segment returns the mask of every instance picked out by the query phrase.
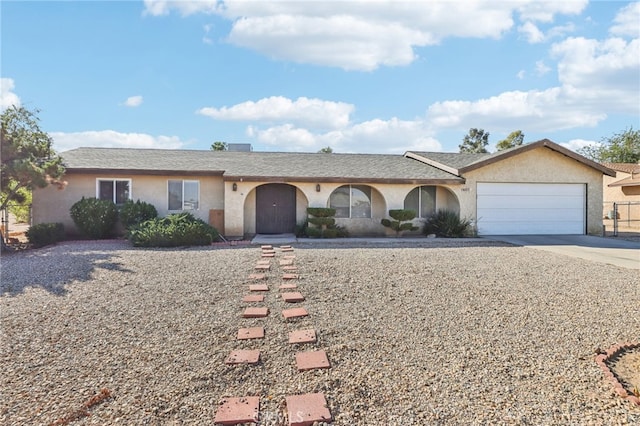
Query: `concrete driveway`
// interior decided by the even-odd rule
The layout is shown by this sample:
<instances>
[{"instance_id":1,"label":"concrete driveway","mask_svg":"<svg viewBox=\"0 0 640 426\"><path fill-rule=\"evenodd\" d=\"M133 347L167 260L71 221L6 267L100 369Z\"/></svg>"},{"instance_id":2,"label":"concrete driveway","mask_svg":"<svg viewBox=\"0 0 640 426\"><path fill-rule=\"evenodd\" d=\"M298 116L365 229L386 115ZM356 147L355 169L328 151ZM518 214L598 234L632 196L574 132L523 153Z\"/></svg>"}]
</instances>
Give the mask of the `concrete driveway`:
<instances>
[{"instance_id":1,"label":"concrete driveway","mask_svg":"<svg viewBox=\"0 0 640 426\"><path fill-rule=\"evenodd\" d=\"M633 269L640 269L640 243L631 241L621 240L584 235L511 235L509 236L485 236L484 238L537 249L607 264Z\"/></svg>"}]
</instances>

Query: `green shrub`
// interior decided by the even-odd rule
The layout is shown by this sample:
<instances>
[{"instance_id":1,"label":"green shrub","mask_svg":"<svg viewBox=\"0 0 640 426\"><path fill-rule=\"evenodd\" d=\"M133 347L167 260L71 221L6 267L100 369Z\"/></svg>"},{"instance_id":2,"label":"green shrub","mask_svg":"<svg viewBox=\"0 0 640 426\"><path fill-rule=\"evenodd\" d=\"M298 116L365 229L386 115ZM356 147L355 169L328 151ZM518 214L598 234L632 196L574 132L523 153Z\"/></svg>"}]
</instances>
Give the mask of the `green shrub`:
<instances>
[{"instance_id":1,"label":"green shrub","mask_svg":"<svg viewBox=\"0 0 640 426\"><path fill-rule=\"evenodd\" d=\"M331 217L335 216L336 210L332 208L310 207L308 208L307 209L307 213L312 216L319 218L320 217Z\"/></svg>"},{"instance_id":2,"label":"green shrub","mask_svg":"<svg viewBox=\"0 0 640 426\"><path fill-rule=\"evenodd\" d=\"M116 205L111 200L101 200L94 198L83 198L77 202L70 208L70 214L74 222L82 234L93 239L101 239L110 237L113 233L118 219L118 213Z\"/></svg>"},{"instance_id":3,"label":"green shrub","mask_svg":"<svg viewBox=\"0 0 640 426\"><path fill-rule=\"evenodd\" d=\"M322 231L320 228L308 227L306 231L306 235L311 238L320 238L322 235Z\"/></svg>"},{"instance_id":4,"label":"green shrub","mask_svg":"<svg viewBox=\"0 0 640 426\"><path fill-rule=\"evenodd\" d=\"M327 228L322 231L322 237L325 238L337 238L338 236L338 230L334 228Z\"/></svg>"},{"instance_id":5,"label":"green shrub","mask_svg":"<svg viewBox=\"0 0 640 426\"><path fill-rule=\"evenodd\" d=\"M133 226L129 231L127 236L133 245L139 247L170 247L187 246L208 245L219 236L218 231L208 224L200 219L196 218L190 213L183 212L170 215L164 218L156 218L148 220L138 225Z\"/></svg>"},{"instance_id":6,"label":"green shrub","mask_svg":"<svg viewBox=\"0 0 640 426\"><path fill-rule=\"evenodd\" d=\"M127 200L120 209L119 215L121 223L126 229L150 219L156 218L158 215L156 208L151 204L138 200L134 202L131 200Z\"/></svg>"},{"instance_id":7,"label":"green shrub","mask_svg":"<svg viewBox=\"0 0 640 426\"><path fill-rule=\"evenodd\" d=\"M63 240L65 236L64 225L61 223L42 223L31 226L26 232L26 236L30 244L34 245L36 247L40 247L56 243Z\"/></svg>"},{"instance_id":8,"label":"green shrub","mask_svg":"<svg viewBox=\"0 0 640 426\"><path fill-rule=\"evenodd\" d=\"M456 212L440 209L431 217L427 218L423 231L426 235L433 234L439 237L459 238L467 236L472 233L471 225L471 221L465 218L460 218Z\"/></svg>"},{"instance_id":9,"label":"green shrub","mask_svg":"<svg viewBox=\"0 0 640 426\"><path fill-rule=\"evenodd\" d=\"M332 217L313 217L308 219L308 222L319 227L329 227L335 225L335 219Z\"/></svg>"},{"instance_id":10,"label":"green shrub","mask_svg":"<svg viewBox=\"0 0 640 426\"><path fill-rule=\"evenodd\" d=\"M297 224L296 224L294 232L296 237L300 238L303 237L307 236L308 222L309 221L304 221L304 222Z\"/></svg>"},{"instance_id":11,"label":"green shrub","mask_svg":"<svg viewBox=\"0 0 640 426\"><path fill-rule=\"evenodd\" d=\"M389 209L389 216L396 220L382 219L381 224L386 227L390 228L396 232L396 236L400 236L403 231L414 231L418 229L411 221L416 217L416 213L414 210L406 209Z\"/></svg>"},{"instance_id":12,"label":"green shrub","mask_svg":"<svg viewBox=\"0 0 640 426\"><path fill-rule=\"evenodd\" d=\"M14 215L17 223L29 223L31 210L30 207L32 203L32 191L27 188L20 188L17 193L12 202L8 207L9 212Z\"/></svg>"}]
</instances>

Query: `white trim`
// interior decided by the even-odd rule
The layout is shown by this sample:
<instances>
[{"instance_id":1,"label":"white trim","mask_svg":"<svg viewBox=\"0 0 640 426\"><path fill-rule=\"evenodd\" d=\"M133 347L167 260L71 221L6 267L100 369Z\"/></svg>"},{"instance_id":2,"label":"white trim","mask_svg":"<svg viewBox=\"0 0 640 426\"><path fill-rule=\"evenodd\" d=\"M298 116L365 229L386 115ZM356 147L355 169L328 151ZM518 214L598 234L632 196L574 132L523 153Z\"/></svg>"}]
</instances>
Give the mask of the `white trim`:
<instances>
[{"instance_id":1,"label":"white trim","mask_svg":"<svg viewBox=\"0 0 640 426\"><path fill-rule=\"evenodd\" d=\"M100 191L99 181L110 181L114 183L113 189L112 200L117 205L115 198L116 194L116 187L115 182L120 181L124 181L128 182L129 188L128 200L133 200L132 182L132 178L124 178L102 177L97 177L95 181L95 198L100 200L100 196L99 189Z\"/></svg>"},{"instance_id":2,"label":"white trim","mask_svg":"<svg viewBox=\"0 0 640 426\"><path fill-rule=\"evenodd\" d=\"M171 212L186 211L199 211L201 203L201 189L200 180L173 179L167 179L167 211ZM181 181L181 209L169 209L169 181ZM195 209L185 209L185 199L184 195L186 182L193 183L197 183L197 203L198 207Z\"/></svg>"}]
</instances>

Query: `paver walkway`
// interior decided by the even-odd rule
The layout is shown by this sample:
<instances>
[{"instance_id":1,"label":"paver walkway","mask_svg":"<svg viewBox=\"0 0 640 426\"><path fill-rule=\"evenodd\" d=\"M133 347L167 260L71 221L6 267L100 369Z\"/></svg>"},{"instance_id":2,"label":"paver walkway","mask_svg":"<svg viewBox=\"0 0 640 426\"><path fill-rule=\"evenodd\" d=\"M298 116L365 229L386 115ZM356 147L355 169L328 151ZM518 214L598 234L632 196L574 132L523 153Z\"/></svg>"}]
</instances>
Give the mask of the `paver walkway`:
<instances>
[{"instance_id":1,"label":"paver walkway","mask_svg":"<svg viewBox=\"0 0 640 426\"><path fill-rule=\"evenodd\" d=\"M258 281L269 280L267 273L272 273L271 261L280 251L281 257L278 263L281 273L280 278L285 282L279 286L280 296L286 303L297 303L305 301L303 293L299 291L290 291L299 288L296 282L300 277L295 262L294 247L281 245L277 251L272 245L262 245L259 259L253 269L261 272L249 274L249 280ZM287 418L289 426L308 426L318 422L332 422L332 416L325 397L323 393L308 393L304 394L289 395L285 397ZM232 425L244 423L258 423L260 416L260 396L253 395L228 398L223 400L217 410L214 423L221 425ZM302 373L309 370L331 368L327 353L323 350L309 350L295 353L296 368ZM223 362L229 365L246 364L253 365L260 361L260 350L237 350L231 352ZM243 295L242 303L264 303L266 294L271 290L265 282L248 285L249 294ZM292 344L317 343L316 329L294 330L289 333L288 342ZM266 330L262 327L239 328L237 336L237 340L264 339ZM269 308L265 306L251 306L244 309L242 317L248 319L263 318L269 315ZM288 320L310 315L304 306L282 310L283 322ZM278 335L271 330L268 335Z\"/></svg>"}]
</instances>

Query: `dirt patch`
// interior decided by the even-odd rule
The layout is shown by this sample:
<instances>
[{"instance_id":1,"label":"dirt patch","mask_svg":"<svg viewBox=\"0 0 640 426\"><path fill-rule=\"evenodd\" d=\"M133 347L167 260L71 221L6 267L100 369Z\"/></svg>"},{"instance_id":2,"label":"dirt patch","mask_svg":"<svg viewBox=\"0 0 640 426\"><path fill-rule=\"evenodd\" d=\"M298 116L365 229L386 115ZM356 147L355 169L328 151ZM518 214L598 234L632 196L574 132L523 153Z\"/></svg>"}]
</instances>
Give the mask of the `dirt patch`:
<instances>
[{"instance_id":1,"label":"dirt patch","mask_svg":"<svg viewBox=\"0 0 640 426\"><path fill-rule=\"evenodd\" d=\"M609 366L612 372L623 386L629 395L635 395L636 397L640 397L640 347L634 347L636 348L627 349L623 351L617 356L610 359Z\"/></svg>"}]
</instances>

